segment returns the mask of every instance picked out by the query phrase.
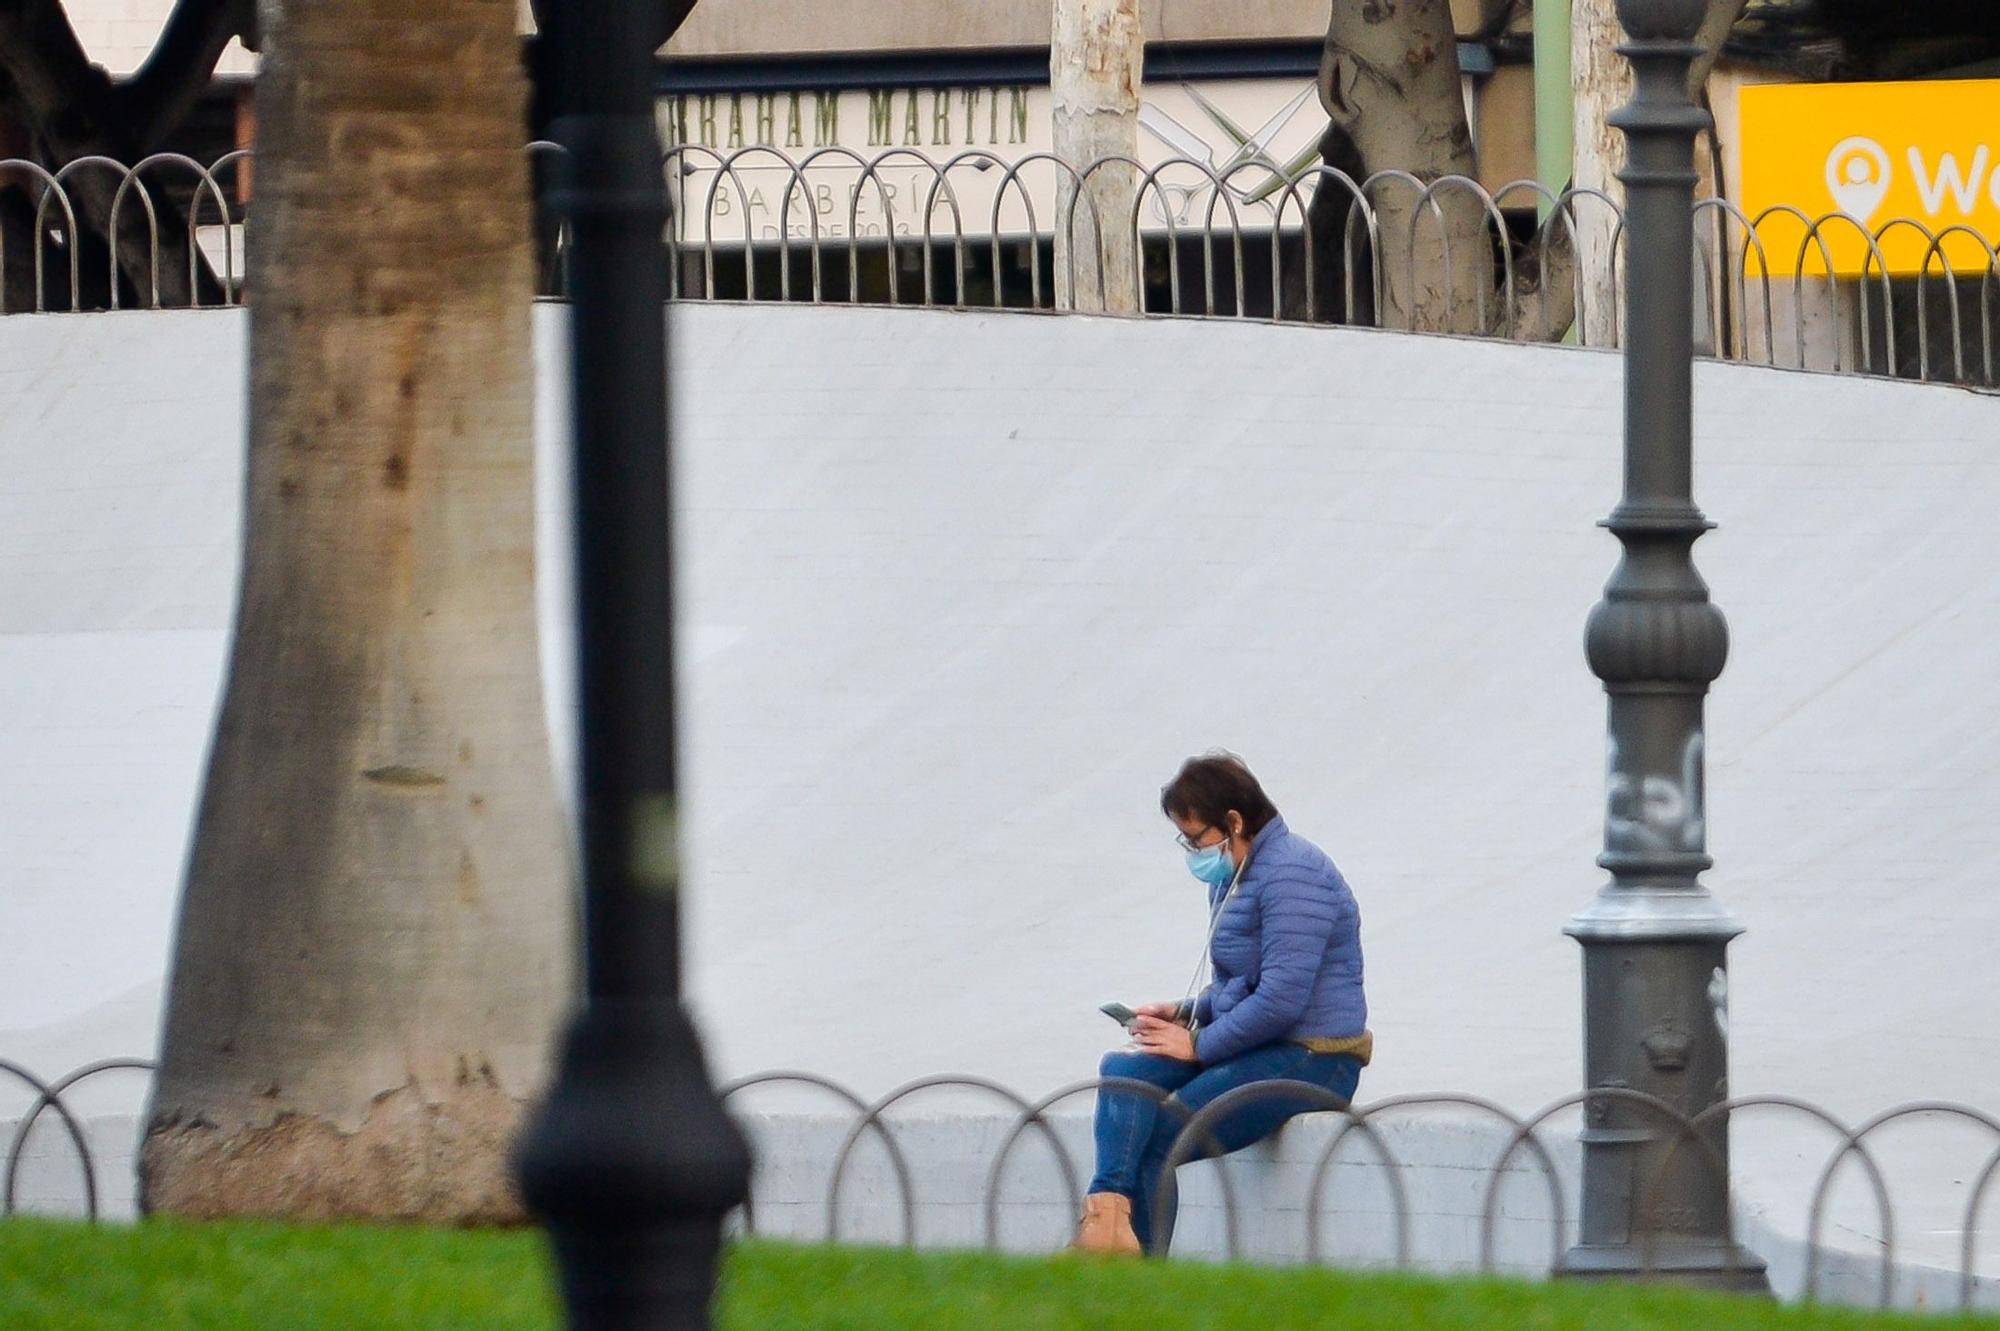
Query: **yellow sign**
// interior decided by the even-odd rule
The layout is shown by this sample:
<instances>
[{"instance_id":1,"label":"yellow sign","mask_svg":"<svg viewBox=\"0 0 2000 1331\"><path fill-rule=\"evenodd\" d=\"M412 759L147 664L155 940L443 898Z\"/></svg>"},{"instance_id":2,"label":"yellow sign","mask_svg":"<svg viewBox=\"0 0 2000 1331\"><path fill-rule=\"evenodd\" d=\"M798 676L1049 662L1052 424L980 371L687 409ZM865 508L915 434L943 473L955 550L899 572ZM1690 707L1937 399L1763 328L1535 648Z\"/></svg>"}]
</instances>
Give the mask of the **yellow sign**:
<instances>
[{"instance_id":1,"label":"yellow sign","mask_svg":"<svg viewBox=\"0 0 2000 1331\"><path fill-rule=\"evenodd\" d=\"M1761 242L1764 265L1774 275L1834 273L1845 276L1930 273L1977 277L1988 272L2000 234L2000 79L1919 82L1744 86L1739 92L1741 203ZM1746 266L1759 271L1757 247L1752 245ZM1709 237L1713 221L1704 216L1697 235ZM1790 209L1818 222L1811 226Z\"/></svg>"}]
</instances>

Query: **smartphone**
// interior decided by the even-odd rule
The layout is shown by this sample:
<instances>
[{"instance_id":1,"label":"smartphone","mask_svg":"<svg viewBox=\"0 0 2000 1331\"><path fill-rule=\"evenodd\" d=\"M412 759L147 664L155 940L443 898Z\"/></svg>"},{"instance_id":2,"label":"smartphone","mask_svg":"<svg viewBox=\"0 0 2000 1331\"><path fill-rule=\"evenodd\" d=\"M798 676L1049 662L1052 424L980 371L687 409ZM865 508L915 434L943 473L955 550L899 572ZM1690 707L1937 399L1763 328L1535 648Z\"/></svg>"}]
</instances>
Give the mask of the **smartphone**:
<instances>
[{"instance_id":1,"label":"smartphone","mask_svg":"<svg viewBox=\"0 0 2000 1331\"><path fill-rule=\"evenodd\" d=\"M1133 1029L1137 1015L1132 1009L1121 1003L1112 1002L1101 1005L1100 1010L1129 1031Z\"/></svg>"}]
</instances>

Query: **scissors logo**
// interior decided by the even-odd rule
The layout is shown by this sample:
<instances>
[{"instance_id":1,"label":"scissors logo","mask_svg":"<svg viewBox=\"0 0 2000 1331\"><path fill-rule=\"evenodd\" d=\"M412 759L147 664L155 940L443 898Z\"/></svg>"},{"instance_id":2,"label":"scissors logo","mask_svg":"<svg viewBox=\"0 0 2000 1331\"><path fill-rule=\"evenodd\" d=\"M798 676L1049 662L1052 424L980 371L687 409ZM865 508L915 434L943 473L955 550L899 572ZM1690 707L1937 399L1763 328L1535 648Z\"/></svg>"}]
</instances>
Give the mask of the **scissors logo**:
<instances>
[{"instance_id":1,"label":"scissors logo","mask_svg":"<svg viewBox=\"0 0 2000 1331\"><path fill-rule=\"evenodd\" d=\"M1310 143L1288 162L1280 163L1269 153L1270 145L1314 95L1315 89L1308 85L1254 132L1246 132L1195 87L1184 83L1181 88L1234 146L1227 158L1217 161L1218 149L1210 140L1151 103L1141 104L1139 125L1177 155L1207 166L1237 200L1247 203L1265 202L1318 157L1318 142ZM1153 188L1154 206L1163 219L1177 224L1190 223L1193 203L1206 197L1215 184L1206 178L1191 186L1176 185L1156 177ZM1267 168L1261 176L1241 169L1252 163ZM1238 183L1248 177L1249 185Z\"/></svg>"}]
</instances>

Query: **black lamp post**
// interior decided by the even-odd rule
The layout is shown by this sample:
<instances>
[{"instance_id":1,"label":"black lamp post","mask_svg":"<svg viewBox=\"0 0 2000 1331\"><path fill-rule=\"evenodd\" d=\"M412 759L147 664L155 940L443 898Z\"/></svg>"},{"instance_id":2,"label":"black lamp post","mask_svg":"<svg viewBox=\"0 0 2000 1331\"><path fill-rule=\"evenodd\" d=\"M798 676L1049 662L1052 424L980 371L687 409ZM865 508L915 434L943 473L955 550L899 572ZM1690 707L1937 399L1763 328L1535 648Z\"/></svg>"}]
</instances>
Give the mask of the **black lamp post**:
<instances>
[{"instance_id":1,"label":"black lamp post","mask_svg":"<svg viewBox=\"0 0 2000 1331\"><path fill-rule=\"evenodd\" d=\"M570 0L550 6L558 83L553 136L567 149L552 206L572 225L571 315L580 765L586 1004L567 1032L555 1089L521 1144L518 1170L524 1198L550 1232L572 1327L580 1331L660 1331L708 1326L723 1216L747 1195L750 1155L709 1084L696 1034L679 1001L679 862L674 741L673 619L666 397L665 294L662 243L667 213L651 81L660 23L658 0Z\"/></svg>"},{"instance_id":2,"label":"black lamp post","mask_svg":"<svg viewBox=\"0 0 2000 1331\"><path fill-rule=\"evenodd\" d=\"M1634 99L1611 118L1627 137L1627 242L1624 496L1605 524L1623 545L1623 556L1588 621L1587 658L1608 692L1608 777L1605 849L1598 862L1612 879L1565 930L1583 946L1586 1083L1610 1092L1586 1104L1580 1243L1564 1257L1562 1275L1658 1277L1712 1287L1768 1291L1763 1263L1734 1243L1730 1230L1726 1114L1706 1120L1699 1142L1679 1141L1680 1127L1638 1097L1655 1096L1688 1120L1727 1098L1726 946L1742 929L1705 888L1704 699L1727 659L1727 629L1692 561L1691 544L1711 526L1691 498L1693 140L1711 119L1689 99L1687 83L1707 0L1617 0L1637 83Z\"/></svg>"}]
</instances>

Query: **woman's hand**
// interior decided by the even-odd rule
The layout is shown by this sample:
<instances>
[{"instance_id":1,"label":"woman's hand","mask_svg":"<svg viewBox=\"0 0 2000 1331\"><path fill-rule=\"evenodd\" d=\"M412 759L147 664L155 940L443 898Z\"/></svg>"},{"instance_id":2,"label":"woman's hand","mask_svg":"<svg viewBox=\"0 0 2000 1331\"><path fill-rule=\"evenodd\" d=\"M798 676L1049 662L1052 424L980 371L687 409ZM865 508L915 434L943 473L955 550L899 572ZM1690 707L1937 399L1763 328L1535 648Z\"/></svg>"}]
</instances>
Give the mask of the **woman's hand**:
<instances>
[{"instance_id":1,"label":"woman's hand","mask_svg":"<svg viewBox=\"0 0 2000 1331\"><path fill-rule=\"evenodd\" d=\"M1182 1005L1178 1002L1163 1002L1140 1005L1133 1009L1136 1015L1172 1022L1177 1020Z\"/></svg>"},{"instance_id":2,"label":"woman's hand","mask_svg":"<svg viewBox=\"0 0 2000 1331\"><path fill-rule=\"evenodd\" d=\"M1196 1062L1193 1034L1188 1028L1168 1019L1154 1015L1147 1009L1139 1009L1133 1033L1134 1039L1141 1051L1180 1061ZM1163 1005L1149 1005L1150 1009Z\"/></svg>"}]
</instances>

